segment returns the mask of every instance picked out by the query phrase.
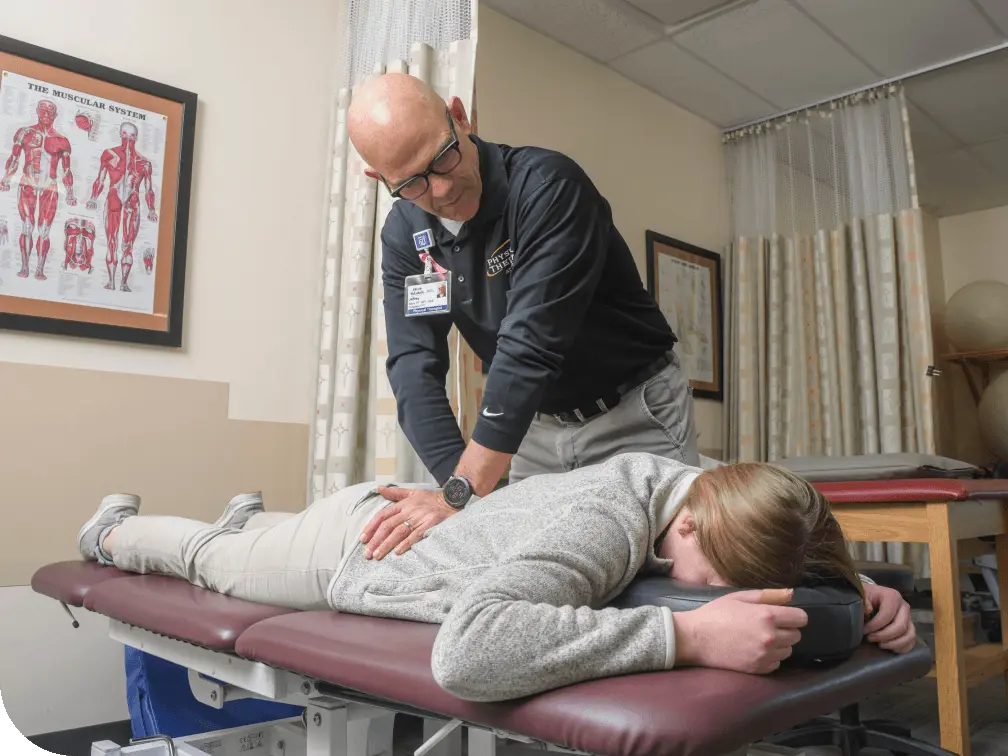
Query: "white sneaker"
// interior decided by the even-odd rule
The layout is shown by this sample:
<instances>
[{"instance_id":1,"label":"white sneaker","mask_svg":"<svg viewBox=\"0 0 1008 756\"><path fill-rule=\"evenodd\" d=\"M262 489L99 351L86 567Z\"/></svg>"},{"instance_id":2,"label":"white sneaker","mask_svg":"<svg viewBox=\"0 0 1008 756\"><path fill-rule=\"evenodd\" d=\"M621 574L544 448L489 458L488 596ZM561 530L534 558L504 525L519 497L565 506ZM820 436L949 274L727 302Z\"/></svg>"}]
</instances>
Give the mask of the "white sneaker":
<instances>
[{"instance_id":1,"label":"white sneaker","mask_svg":"<svg viewBox=\"0 0 1008 756\"><path fill-rule=\"evenodd\" d=\"M217 528L241 529L253 515L264 511L264 507L261 490L257 492L240 494L232 498L221 515L214 524Z\"/></svg>"},{"instance_id":2,"label":"white sneaker","mask_svg":"<svg viewBox=\"0 0 1008 756\"><path fill-rule=\"evenodd\" d=\"M137 515L142 501L138 495L118 493L108 495L103 498L96 512L79 531L77 541L80 554L86 561L96 561L105 565L111 565L112 561L100 548L104 533L120 523L128 517Z\"/></svg>"}]
</instances>

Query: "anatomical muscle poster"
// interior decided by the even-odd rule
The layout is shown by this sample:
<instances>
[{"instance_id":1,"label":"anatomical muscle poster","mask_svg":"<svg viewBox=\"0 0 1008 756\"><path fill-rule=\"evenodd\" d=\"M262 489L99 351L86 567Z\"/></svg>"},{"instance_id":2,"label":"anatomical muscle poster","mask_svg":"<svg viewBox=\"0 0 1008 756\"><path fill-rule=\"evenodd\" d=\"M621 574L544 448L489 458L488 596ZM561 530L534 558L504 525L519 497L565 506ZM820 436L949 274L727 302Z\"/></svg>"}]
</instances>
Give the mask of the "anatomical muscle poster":
<instances>
[{"instance_id":1,"label":"anatomical muscle poster","mask_svg":"<svg viewBox=\"0 0 1008 756\"><path fill-rule=\"evenodd\" d=\"M10 39L0 37L0 327L178 346L180 342L190 181L196 95Z\"/></svg>"},{"instance_id":2,"label":"anatomical muscle poster","mask_svg":"<svg viewBox=\"0 0 1008 756\"><path fill-rule=\"evenodd\" d=\"M154 313L154 268L158 244L157 225L167 116L64 88L6 70L0 73L0 155L5 159L0 186L0 294L148 313Z\"/></svg>"}]
</instances>

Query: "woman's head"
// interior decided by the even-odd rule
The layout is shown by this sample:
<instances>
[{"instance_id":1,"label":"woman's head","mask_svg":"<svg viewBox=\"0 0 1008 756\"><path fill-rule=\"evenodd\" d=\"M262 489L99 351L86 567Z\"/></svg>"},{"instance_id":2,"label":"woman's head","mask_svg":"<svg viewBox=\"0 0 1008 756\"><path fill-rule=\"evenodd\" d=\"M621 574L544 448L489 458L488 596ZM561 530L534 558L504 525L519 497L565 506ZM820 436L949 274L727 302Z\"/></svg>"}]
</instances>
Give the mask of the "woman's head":
<instances>
[{"instance_id":1,"label":"woman's head","mask_svg":"<svg viewBox=\"0 0 1008 756\"><path fill-rule=\"evenodd\" d=\"M689 582L745 588L793 587L811 582L844 580L863 594L863 589L855 571L840 528L825 497L805 480L785 469L762 463L739 463L706 470L696 478L660 546L660 554L673 560L672 577Z\"/></svg>"}]
</instances>

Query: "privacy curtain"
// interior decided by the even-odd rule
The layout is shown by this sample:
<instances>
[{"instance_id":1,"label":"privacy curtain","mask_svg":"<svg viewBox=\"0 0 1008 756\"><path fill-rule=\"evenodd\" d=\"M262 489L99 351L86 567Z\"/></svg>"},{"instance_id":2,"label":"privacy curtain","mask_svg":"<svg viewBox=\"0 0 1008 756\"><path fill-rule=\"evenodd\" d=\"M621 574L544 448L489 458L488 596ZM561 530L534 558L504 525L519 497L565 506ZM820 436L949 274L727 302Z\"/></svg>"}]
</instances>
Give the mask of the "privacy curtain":
<instances>
[{"instance_id":1,"label":"privacy curtain","mask_svg":"<svg viewBox=\"0 0 1008 756\"><path fill-rule=\"evenodd\" d=\"M806 455L834 456L897 452L934 453L933 400L927 369L933 359L921 216L917 201L903 89L892 86L861 93L807 112L725 135L733 240L726 254L726 384L725 424L726 456L732 460L771 461ZM926 549L902 544L858 544L853 549L856 557L913 564L921 575L927 574Z\"/></svg>"},{"instance_id":2,"label":"privacy curtain","mask_svg":"<svg viewBox=\"0 0 1008 756\"><path fill-rule=\"evenodd\" d=\"M386 72L406 72L431 84L445 100L458 95L473 119L477 0L349 0L347 42L342 64L343 84L335 100L333 139L318 360L315 430L310 445L309 504L363 480L410 482L432 482L398 425L396 403L386 376L387 347L381 279L381 230L393 202L384 186L364 175L365 164L348 139L346 121L355 86L368 77ZM481 371L453 328L451 336L452 367L445 386L464 433L468 433L475 392L468 386Z\"/></svg>"}]
</instances>

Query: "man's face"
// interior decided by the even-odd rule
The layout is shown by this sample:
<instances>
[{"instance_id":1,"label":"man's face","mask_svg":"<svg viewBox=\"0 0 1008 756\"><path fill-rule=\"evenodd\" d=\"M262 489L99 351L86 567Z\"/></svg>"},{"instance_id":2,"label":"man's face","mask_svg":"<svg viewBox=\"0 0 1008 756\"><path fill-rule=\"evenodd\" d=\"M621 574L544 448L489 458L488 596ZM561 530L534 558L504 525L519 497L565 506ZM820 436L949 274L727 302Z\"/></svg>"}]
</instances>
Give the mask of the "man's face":
<instances>
[{"instance_id":1,"label":"man's face","mask_svg":"<svg viewBox=\"0 0 1008 756\"><path fill-rule=\"evenodd\" d=\"M401 198L413 203L422 209L443 218L464 222L475 216L479 207L482 190L478 150L469 137L469 128L464 119L451 118L446 114L441 127L421 136L415 154L401 166L395 166L383 174L391 190L402 190Z\"/></svg>"}]
</instances>

